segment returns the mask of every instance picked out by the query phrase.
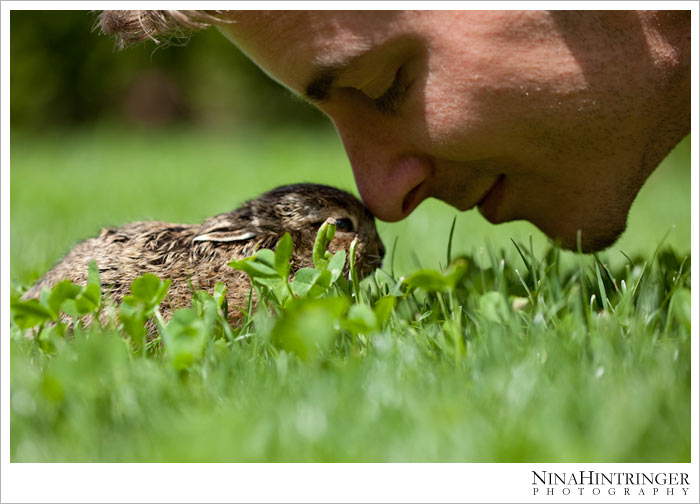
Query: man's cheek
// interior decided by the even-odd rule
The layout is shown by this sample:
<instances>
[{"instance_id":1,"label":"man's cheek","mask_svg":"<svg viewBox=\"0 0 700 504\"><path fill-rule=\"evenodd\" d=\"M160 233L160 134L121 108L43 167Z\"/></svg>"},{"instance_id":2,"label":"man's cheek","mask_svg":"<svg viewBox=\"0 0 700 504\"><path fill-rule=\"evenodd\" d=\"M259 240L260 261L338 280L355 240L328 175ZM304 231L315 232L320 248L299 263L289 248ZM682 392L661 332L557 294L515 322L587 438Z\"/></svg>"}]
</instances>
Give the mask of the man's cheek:
<instances>
[{"instance_id":1,"label":"man's cheek","mask_svg":"<svg viewBox=\"0 0 700 504\"><path fill-rule=\"evenodd\" d=\"M456 161L478 159L491 155L495 144L499 141L502 135L488 114L482 113L481 108L470 93L465 92L461 96L457 93L441 93L435 94L425 108L425 120L426 136L435 150L433 154L439 157L446 157Z\"/></svg>"}]
</instances>

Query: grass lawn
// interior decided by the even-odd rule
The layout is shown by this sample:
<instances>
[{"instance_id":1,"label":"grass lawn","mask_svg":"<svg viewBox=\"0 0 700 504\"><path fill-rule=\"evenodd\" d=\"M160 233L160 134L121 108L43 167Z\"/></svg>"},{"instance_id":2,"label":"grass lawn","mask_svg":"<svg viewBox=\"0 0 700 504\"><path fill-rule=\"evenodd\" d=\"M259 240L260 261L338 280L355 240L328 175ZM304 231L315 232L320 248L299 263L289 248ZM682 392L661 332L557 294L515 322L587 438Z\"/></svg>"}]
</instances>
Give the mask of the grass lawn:
<instances>
[{"instance_id":1,"label":"grass lawn","mask_svg":"<svg viewBox=\"0 0 700 504\"><path fill-rule=\"evenodd\" d=\"M25 339L14 323L11 332L11 461L151 461L576 462L690 462L690 146L687 138L652 176L635 203L623 239L596 258L553 249L530 223L488 224L474 211L459 213L438 201L425 202L404 222L378 225L388 251L382 271L363 283L360 291L333 284L322 299L289 303L270 297L271 317L259 312L245 329L228 334L215 322L202 329L202 353L184 370L174 364L175 346L155 349L145 356L120 328L89 328L66 339L50 334L43 341ZM14 289L29 286L79 241L98 232L99 227L146 219L191 223L228 210L276 185L305 181L330 184L356 192L342 146L332 131L233 132L227 137L183 130L158 133L99 129L49 137L11 137L11 283ZM450 225L457 216L450 256L463 258L446 271Z\"/></svg>"}]
</instances>

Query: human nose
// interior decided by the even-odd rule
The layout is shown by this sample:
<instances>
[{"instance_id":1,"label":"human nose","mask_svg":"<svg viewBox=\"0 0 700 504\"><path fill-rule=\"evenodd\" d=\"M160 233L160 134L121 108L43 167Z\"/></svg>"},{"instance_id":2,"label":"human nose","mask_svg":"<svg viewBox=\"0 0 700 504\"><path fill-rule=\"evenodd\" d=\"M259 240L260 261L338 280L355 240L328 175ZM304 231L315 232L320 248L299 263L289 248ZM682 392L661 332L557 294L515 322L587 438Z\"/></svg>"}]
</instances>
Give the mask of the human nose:
<instances>
[{"instance_id":1,"label":"human nose","mask_svg":"<svg viewBox=\"0 0 700 504\"><path fill-rule=\"evenodd\" d=\"M365 204L376 217L383 221L392 222L405 218L430 194L428 185L433 169L432 163L429 157L415 152L409 145L402 142L400 138L384 131L378 134L370 128L363 127L355 128L348 128L335 123L350 161L358 190Z\"/></svg>"}]
</instances>

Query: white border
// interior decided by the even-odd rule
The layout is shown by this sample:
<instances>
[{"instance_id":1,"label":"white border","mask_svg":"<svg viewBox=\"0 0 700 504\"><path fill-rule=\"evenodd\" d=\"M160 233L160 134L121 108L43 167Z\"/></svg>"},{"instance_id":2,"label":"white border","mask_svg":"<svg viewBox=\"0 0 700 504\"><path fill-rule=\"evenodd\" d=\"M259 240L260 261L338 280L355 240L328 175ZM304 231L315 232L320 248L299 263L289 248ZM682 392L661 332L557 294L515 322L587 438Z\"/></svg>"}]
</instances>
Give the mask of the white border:
<instances>
[{"instance_id":1,"label":"white border","mask_svg":"<svg viewBox=\"0 0 700 504\"><path fill-rule=\"evenodd\" d=\"M698 309L698 274L694 267L691 279L693 303L692 324L692 464L147 464L9 464L9 340L6 328L9 319L9 118L9 13L11 9L34 10L124 8L164 7L162 2L2 2L1 7L2 100L1 135L1 191L2 283L1 290L2 338L0 376L2 380L2 436L0 502L400 502L653 502L698 502ZM693 64L692 81L692 258L698 258L699 175L698 170L698 3L676 2L464 2L323 2L205 2L196 4L196 8L279 9L391 9L399 8L468 9L552 8L559 9L692 9ZM688 496L634 498L599 496L532 496L532 470L566 472L585 470L625 472L687 472L691 478L692 488ZM170 8L193 7L191 2L167 2Z\"/></svg>"},{"instance_id":2,"label":"white border","mask_svg":"<svg viewBox=\"0 0 700 504\"><path fill-rule=\"evenodd\" d=\"M697 3L692 10L692 54L695 58L692 62L691 91L691 233L691 259L698 256L700 240L699 230L700 204L700 175L698 171L699 160L698 155L698 125L700 121L698 95L700 84L698 70L698 60L700 53L699 29L700 15ZM699 408L698 385L699 381L698 368L698 363L700 352L698 337L700 333L699 302L699 276L696 267L691 272L691 296L692 302L691 329L691 458L694 474L700 478L700 473L698 461L699 454ZM696 480L696 496L700 484ZM695 501L700 501L700 496Z\"/></svg>"},{"instance_id":3,"label":"white border","mask_svg":"<svg viewBox=\"0 0 700 504\"><path fill-rule=\"evenodd\" d=\"M653 502L698 503L697 474L689 464L405 464L13 464L9 475L3 474L3 485L10 482L12 491L3 490L3 502L64 502L81 503L104 502L262 502L298 502L305 503L349 502L410 503L439 502L449 503L468 502L498 503L502 502L551 503L612 502L634 503ZM660 487L657 495L652 494L652 486L636 487L628 485L632 495L624 496L624 486L585 485L582 496L578 494L578 485L571 486L572 493L566 497L562 493L563 486L558 486L554 495L547 497L543 486L535 496L532 471L546 471L561 473L576 473L580 471L648 473L687 473L692 486L687 495L683 495L680 486L674 486L674 494L670 499L666 494L666 487ZM600 488L600 496L593 495L594 488ZM608 488L615 488L615 495L608 495ZM639 488L644 488L646 495L638 495ZM18 476L20 481L11 481Z\"/></svg>"}]
</instances>

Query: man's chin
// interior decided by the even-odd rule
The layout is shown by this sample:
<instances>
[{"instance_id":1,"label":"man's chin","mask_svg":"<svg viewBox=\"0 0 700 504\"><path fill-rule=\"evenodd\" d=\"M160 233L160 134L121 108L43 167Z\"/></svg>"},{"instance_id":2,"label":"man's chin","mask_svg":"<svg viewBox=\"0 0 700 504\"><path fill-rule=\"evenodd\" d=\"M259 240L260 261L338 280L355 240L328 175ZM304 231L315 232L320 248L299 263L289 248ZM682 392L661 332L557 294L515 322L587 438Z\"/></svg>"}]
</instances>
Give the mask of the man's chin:
<instances>
[{"instance_id":1,"label":"man's chin","mask_svg":"<svg viewBox=\"0 0 700 504\"><path fill-rule=\"evenodd\" d=\"M598 227L587 229L573 228L556 232L549 232L542 227L538 226L544 232L556 243L564 249L575 251L579 250L585 253L599 252L613 245L619 238L626 229L626 219L618 225L605 227Z\"/></svg>"}]
</instances>

